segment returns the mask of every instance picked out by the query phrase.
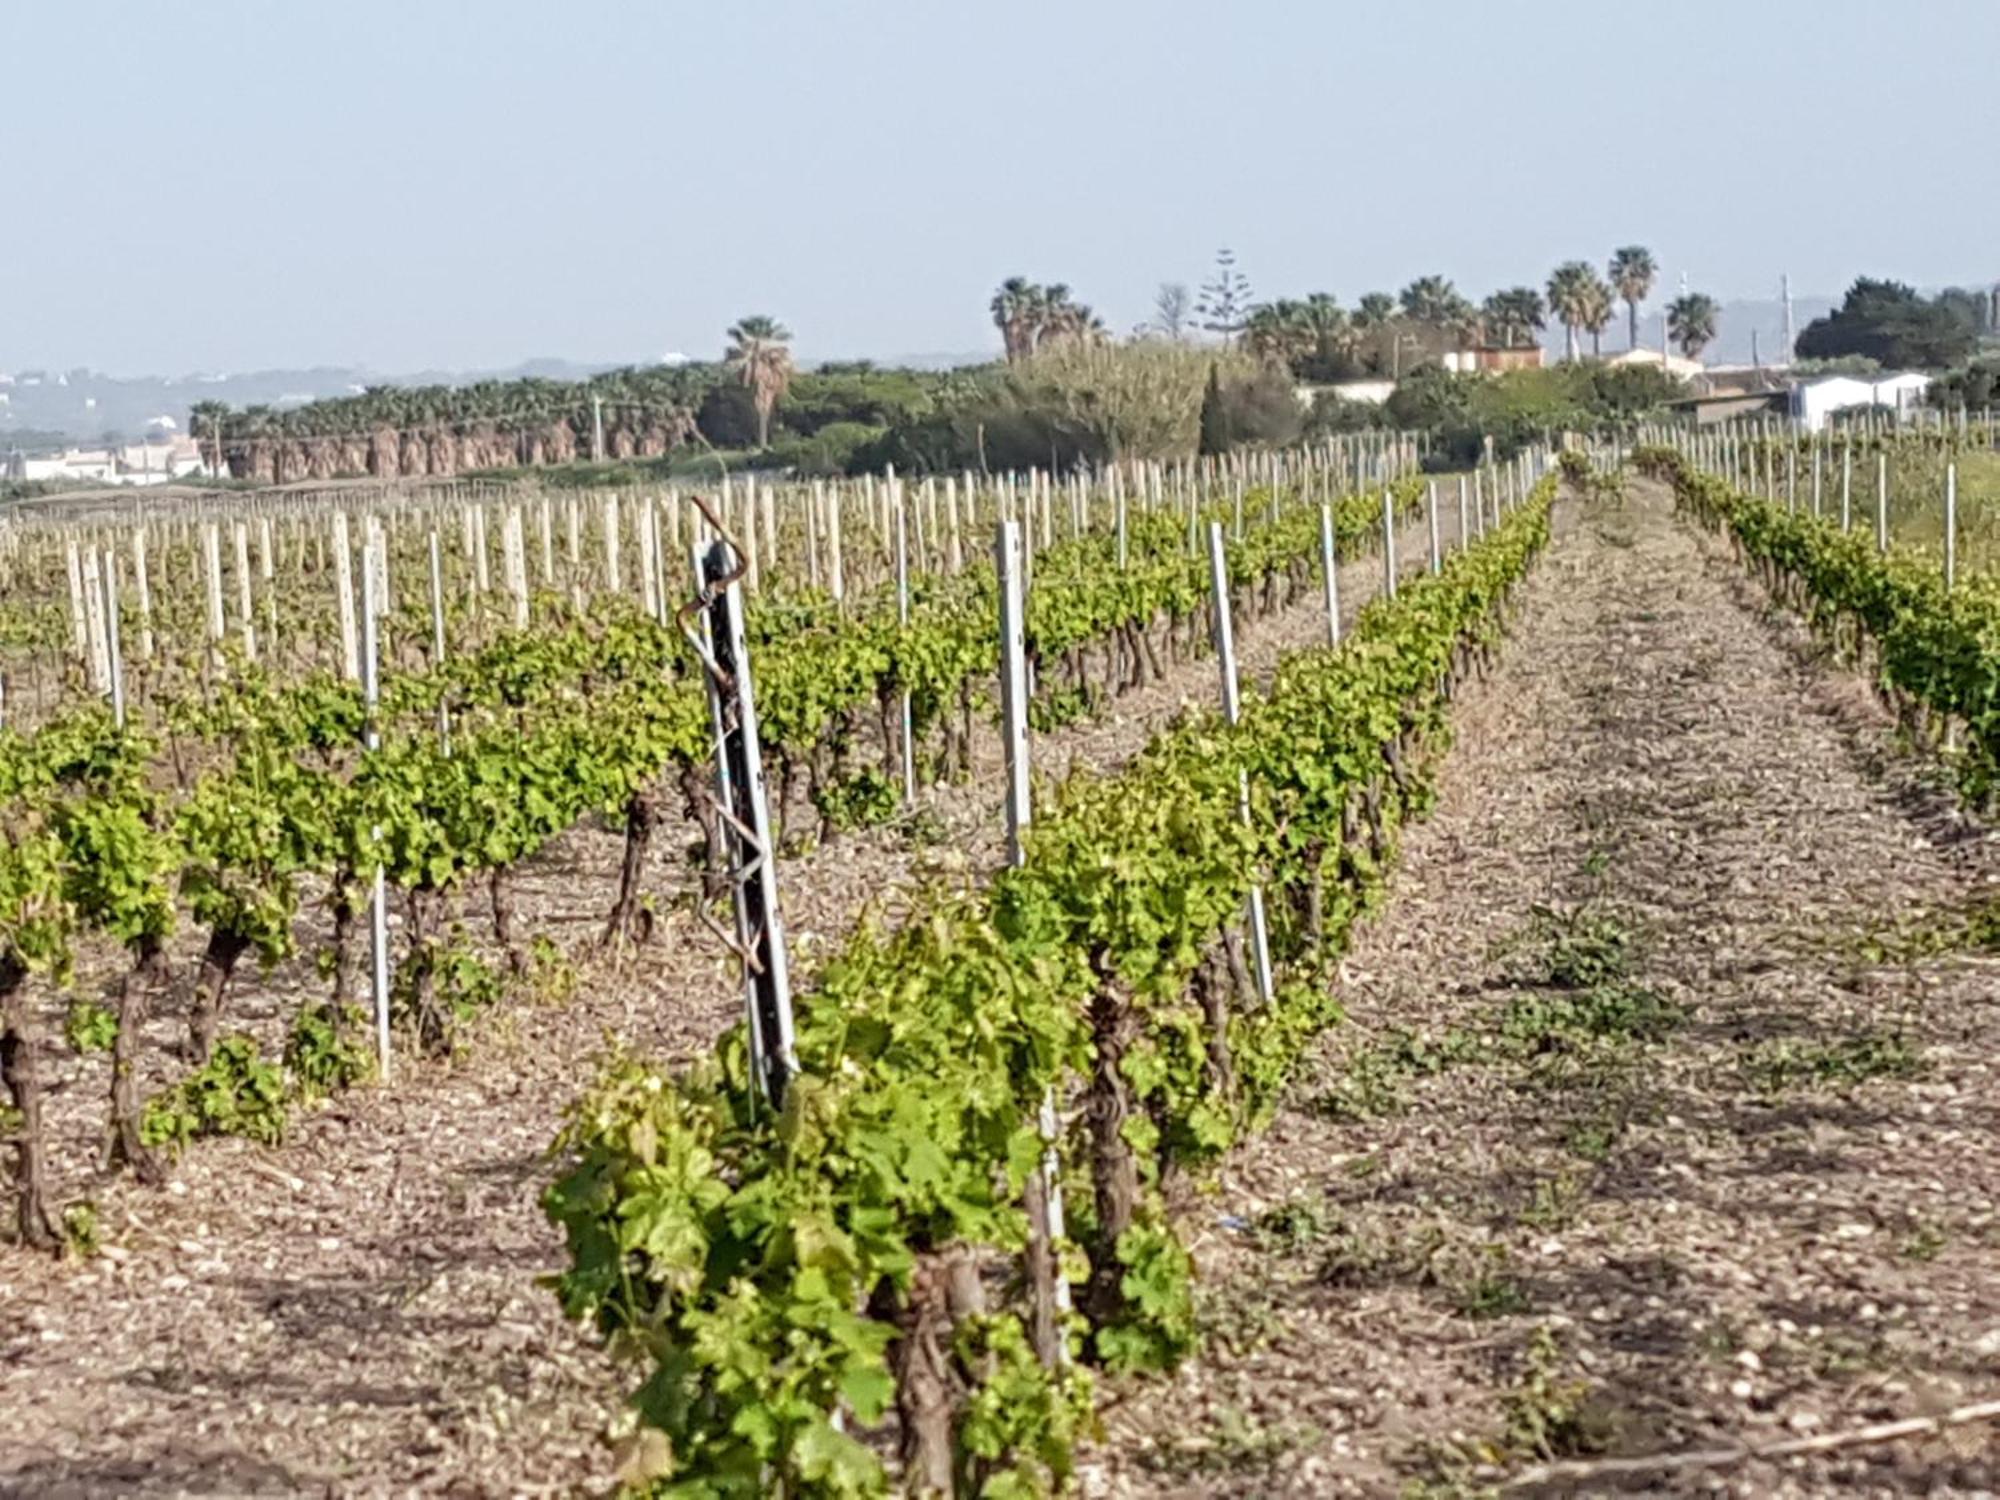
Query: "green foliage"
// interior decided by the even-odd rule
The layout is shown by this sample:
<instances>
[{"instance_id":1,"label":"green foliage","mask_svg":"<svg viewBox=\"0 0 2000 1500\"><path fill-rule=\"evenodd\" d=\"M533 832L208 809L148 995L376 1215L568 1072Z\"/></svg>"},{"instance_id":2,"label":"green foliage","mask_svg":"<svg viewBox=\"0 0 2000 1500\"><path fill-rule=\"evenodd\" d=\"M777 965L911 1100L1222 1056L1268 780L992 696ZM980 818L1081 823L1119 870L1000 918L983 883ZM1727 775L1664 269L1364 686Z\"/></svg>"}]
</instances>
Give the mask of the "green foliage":
<instances>
[{"instance_id":1,"label":"green foliage","mask_svg":"<svg viewBox=\"0 0 2000 1500\"><path fill-rule=\"evenodd\" d=\"M1293 378L1283 366L1263 364L1248 373L1225 380L1213 365L1209 383L1204 389L1199 421L1201 454L1220 454L1242 447L1273 448L1295 443L1304 429L1306 415Z\"/></svg>"},{"instance_id":2,"label":"green foliage","mask_svg":"<svg viewBox=\"0 0 2000 1500\"><path fill-rule=\"evenodd\" d=\"M1656 449L1640 454L1640 464L1671 479L1681 502L1711 525L1728 528L1750 559L1802 588L1812 622L1829 631L1842 621L1853 622L1875 642L1881 685L1892 694L1963 726L1964 738L1952 758L1963 792L1977 802L2000 790L2000 574L1986 572L1962 577L1948 590L1935 559L1902 547L1881 554L1868 530L1841 531L1837 515L1822 518L1734 491L1722 479L1696 471L1674 450Z\"/></svg>"},{"instance_id":3,"label":"green foliage","mask_svg":"<svg viewBox=\"0 0 2000 1500\"><path fill-rule=\"evenodd\" d=\"M865 767L845 778L827 781L814 791L814 804L824 819L837 831L847 831L884 825L894 820L901 806L900 789L880 769Z\"/></svg>"},{"instance_id":4,"label":"green foliage","mask_svg":"<svg viewBox=\"0 0 2000 1500\"><path fill-rule=\"evenodd\" d=\"M1536 905L1518 944L1527 950L1515 972L1516 982L1567 989L1582 989L1626 977L1631 967L1630 934L1617 916L1588 904L1572 907Z\"/></svg>"},{"instance_id":5,"label":"green foliage","mask_svg":"<svg viewBox=\"0 0 2000 1500\"><path fill-rule=\"evenodd\" d=\"M101 1248L101 1225L96 1205L86 1200L80 1200L63 1206L61 1220L61 1230L65 1253L75 1258L86 1259L95 1256Z\"/></svg>"},{"instance_id":6,"label":"green foliage","mask_svg":"<svg viewBox=\"0 0 2000 1500\"><path fill-rule=\"evenodd\" d=\"M1899 1033L1869 1031L1823 1043L1783 1037L1764 1043L1744 1058L1744 1072L1756 1090L1772 1096L1799 1087L1847 1090L1876 1078L1905 1079L1920 1076L1926 1067L1920 1049Z\"/></svg>"},{"instance_id":7,"label":"green foliage","mask_svg":"<svg viewBox=\"0 0 2000 1500\"><path fill-rule=\"evenodd\" d=\"M864 932L829 962L797 1010L798 1073L777 1115L753 1102L743 1029L732 1029L709 1058L671 1077L622 1057L574 1108L559 1144L566 1170L544 1199L571 1252L556 1288L567 1313L640 1340L656 1366L635 1404L666 1465L656 1477L694 1493L826 1495L879 1492L887 1482L871 1452L830 1426L843 1403L865 1426L890 1400L891 1316L926 1260L957 1246L1018 1255L1028 1238L1021 1189L1043 1152L1036 1121L1045 1092L1064 1096L1090 1076L1093 1003L1110 987L1136 1030L1120 1071L1134 1102L1122 1138L1137 1154L1142 1193L1135 1220L1103 1254L1119 1297L1082 1346L1110 1368L1161 1368L1183 1356L1196 1339L1190 1259L1166 1215L1157 1184L1168 1167L1200 1167L1253 1124L1316 1026L1335 1013L1318 966L1381 886L1382 861L1346 847L1344 831L1364 788L1372 790L1385 855L1400 823L1427 803L1429 768L1444 741L1442 692L1464 650L1493 640L1499 604L1546 539L1552 479L1484 540L1364 611L1342 647L1301 652L1283 664L1269 698L1250 697L1238 727L1198 714L1161 735L1114 778L1073 777L1032 826L1024 865L1004 872L987 893L942 893L897 933ZM1061 1481L1082 1407L1074 1369L1047 1370L1027 1355L1022 1315L1011 1308L982 1318L975 1337L999 1356L958 1416L961 1447L1010 1468L993 1492L1024 1495ZM1237 1101L1219 1095L1208 1073L1203 1014L1189 992L1195 971L1260 882L1277 910L1291 910L1321 880L1327 917L1318 945L1294 942L1295 966L1275 1003L1230 1018L1231 1051L1244 1067ZM1306 515L1247 539L1230 561L1252 581L1317 547L1316 516ZM1131 567L1141 597L1198 599L1177 519L1154 567ZM1101 582L1104 603L1030 619L1034 648L1052 660L1119 596ZM1342 501L1336 526L1351 537L1379 526L1379 495ZM1037 594L1057 602L1071 594L1062 555L1037 557ZM1074 1192L1072 1220L1092 1234L1091 1193ZM1112 571L1078 553L1078 583ZM1072 1138L1062 1156L1080 1172L1091 1154ZM1254 816L1246 827L1238 803L1247 779ZM896 667L923 681L918 657Z\"/></svg>"},{"instance_id":8,"label":"green foliage","mask_svg":"<svg viewBox=\"0 0 2000 1500\"><path fill-rule=\"evenodd\" d=\"M1563 1377L1561 1349L1552 1330L1545 1325L1537 1328L1530 1342L1521 1379L1505 1398L1506 1425L1505 1442L1514 1454L1549 1460L1592 1455L1606 1450L1616 1433L1607 1413L1594 1398L1588 1383Z\"/></svg>"},{"instance_id":9,"label":"green foliage","mask_svg":"<svg viewBox=\"0 0 2000 1500\"><path fill-rule=\"evenodd\" d=\"M238 1034L220 1039L209 1062L202 1069L146 1102L141 1125L142 1140L149 1146L179 1149L198 1136L236 1135L269 1145L282 1140L287 1118L284 1078L281 1068L261 1060L254 1039Z\"/></svg>"},{"instance_id":10,"label":"green foliage","mask_svg":"<svg viewBox=\"0 0 2000 1500\"><path fill-rule=\"evenodd\" d=\"M1827 359L1854 356L1870 358L1889 368L1944 368L1965 361L1976 348L1980 331L1976 298L1969 309L1963 300L1944 296L1926 300L1906 285L1862 276L1849 288L1840 307L1808 324L1797 336L1796 351L1802 358Z\"/></svg>"},{"instance_id":11,"label":"green foliage","mask_svg":"<svg viewBox=\"0 0 2000 1500\"><path fill-rule=\"evenodd\" d=\"M65 1036L73 1049L80 1053L109 1052L116 1040L118 1025L116 1014L108 1008L90 1001L79 999L71 1003L65 1021Z\"/></svg>"},{"instance_id":12,"label":"green foliage","mask_svg":"<svg viewBox=\"0 0 2000 1500\"><path fill-rule=\"evenodd\" d=\"M302 1097L310 1098L335 1093L372 1078L375 1066L375 1053L369 1042L368 1017L358 1008L348 1007L344 1015L335 1016L330 1005L310 1005L300 1010L286 1041L284 1063Z\"/></svg>"},{"instance_id":13,"label":"green foliage","mask_svg":"<svg viewBox=\"0 0 2000 1500\"><path fill-rule=\"evenodd\" d=\"M1977 360L1934 380L1924 393L1929 404L1947 409L1966 408L1976 413L1995 404L2000 398L2000 357Z\"/></svg>"}]
</instances>

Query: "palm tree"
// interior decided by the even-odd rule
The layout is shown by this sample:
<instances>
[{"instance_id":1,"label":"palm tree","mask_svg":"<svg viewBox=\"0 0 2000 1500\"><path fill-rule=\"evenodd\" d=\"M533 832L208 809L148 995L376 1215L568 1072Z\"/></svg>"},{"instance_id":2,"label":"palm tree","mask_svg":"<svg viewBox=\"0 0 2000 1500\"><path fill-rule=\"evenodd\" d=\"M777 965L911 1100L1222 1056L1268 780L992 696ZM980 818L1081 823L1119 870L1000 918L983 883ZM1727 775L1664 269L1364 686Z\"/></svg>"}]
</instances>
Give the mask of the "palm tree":
<instances>
[{"instance_id":1,"label":"palm tree","mask_svg":"<svg viewBox=\"0 0 2000 1500\"><path fill-rule=\"evenodd\" d=\"M1363 296L1358 302L1353 320L1356 327L1365 332L1374 333L1386 328L1396 313L1396 301L1388 293L1372 292Z\"/></svg>"},{"instance_id":2,"label":"palm tree","mask_svg":"<svg viewBox=\"0 0 2000 1500\"><path fill-rule=\"evenodd\" d=\"M1462 300L1453 285L1447 278L1431 275L1418 278L1403 289L1400 298L1401 309L1412 321L1439 329L1446 327Z\"/></svg>"},{"instance_id":3,"label":"palm tree","mask_svg":"<svg viewBox=\"0 0 2000 1500\"><path fill-rule=\"evenodd\" d=\"M1088 305L1077 302L1066 285L1059 283L1036 289L1031 303L1032 313L1031 343L1036 349L1067 339L1096 340L1108 335L1102 321Z\"/></svg>"},{"instance_id":4,"label":"palm tree","mask_svg":"<svg viewBox=\"0 0 2000 1500\"><path fill-rule=\"evenodd\" d=\"M1300 304L1301 327L1310 338L1314 356L1324 365L1352 352L1355 337L1349 316L1332 295L1324 293L1311 293Z\"/></svg>"},{"instance_id":5,"label":"palm tree","mask_svg":"<svg viewBox=\"0 0 2000 1500\"><path fill-rule=\"evenodd\" d=\"M1669 332L1687 358L1696 358L1703 347L1712 342L1716 334L1719 309L1712 297L1699 293L1684 293L1670 304L1667 311Z\"/></svg>"},{"instance_id":6,"label":"palm tree","mask_svg":"<svg viewBox=\"0 0 2000 1500\"><path fill-rule=\"evenodd\" d=\"M1244 323L1242 343L1257 358L1292 369L1313 350L1315 335L1307 305L1293 299L1281 299L1253 307Z\"/></svg>"},{"instance_id":7,"label":"palm tree","mask_svg":"<svg viewBox=\"0 0 2000 1500\"><path fill-rule=\"evenodd\" d=\"M754 315L744 318L728 330L729 345L725 353L725 363L736 371L743 384L748 388L758 417L758 447L767 449L770 416L788 386L795 369L788 345L792 333L768 315Z\"/></svg>"},{"instance_id":8,"label":"palm tree","mask_svg":"<svg viewBox=\"0 0 2000 1500\"><path fill-rule=\"evenodd\" d=\"M1587 282L1583 299L1581 325L1591 333L1593 359L1601 358L1601 336L1613 315L1614 301L1612 288L1592 271Z\"/></svg>"},{"instance_id":9,"label":"palm tree","mask_svg":"<svg viewBox=\"0 0 2000 1500\"><path fill-rule=\"evenodd\" d=\"M1019 275L1005 279L989 304L995 326L1002 332L1006 360L1011 363L1023 358L1032 348L1032 318L1042 290Z\"/></svg>"},{"instance_id":10,"label":"palm tree","mask_svg":"<svg viewBox=\"0 0 2000 1500\"><path fill-rule=\"evenodd\" d=\"M1627 246L1615 250L1608 265L1609 280L1627 306L1629 347L1636 351L1638 307L1650 291L1657 273L1657 267L1650 250L1640 246Z\"/></svg>"},{"instance_id":11,"label":"palm tree","mask_svg":"<svg viewBox=\"0 0 2000 1500\"><path fill-rule=\"evenodd\" d=\"M1532 347L1535 337L1545 326L1545 306L1541 293L1529 286L1520 286L1492 293L1484 302L1482 312L1489 337L1496 337L1505 348Z\"/></svg>"},{"instance_id":12,"label":"palm tree","mask_svg":"<svg viewBox=\"0 0 2000 1500\"><path fill-rule=\"evenodd\" d=\"M1594 269L1585 262L1573 261L1559 265L1551 275L1547 287L1548 309L1562 322L1565 332L1566 358L1573 362L1580 357L1578 330L1584 326L1588 315L1592 285L1596 279Z\"/></svg>"}]
</instances>

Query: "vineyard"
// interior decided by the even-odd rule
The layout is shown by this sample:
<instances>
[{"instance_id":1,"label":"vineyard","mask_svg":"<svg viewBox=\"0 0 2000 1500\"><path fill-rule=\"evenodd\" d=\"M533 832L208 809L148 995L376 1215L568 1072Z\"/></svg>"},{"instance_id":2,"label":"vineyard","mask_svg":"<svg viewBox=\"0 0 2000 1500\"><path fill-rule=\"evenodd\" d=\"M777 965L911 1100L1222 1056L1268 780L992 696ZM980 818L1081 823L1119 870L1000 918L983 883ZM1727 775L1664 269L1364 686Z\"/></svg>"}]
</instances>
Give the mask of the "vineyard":
<instances>
[{"instance_id":1,"label":"vineyard","mask_svg":"<svg viewBox=\"0 0 2000 1500\"><path fill-rule=\"evenodd\" d=\"M1415 444L1382 435L1198 464L597 494L469 482L219 498L156 515L110 510L0 520L0 998L12 1241L0 1247L0 1409L21 1416L0 1486L252 1491L559 1493L618 1484L665 1494L1484 1493L1504 1483L1589 1493L1697 1472L1739 1494L1820 1494L1844 1484L1991 1487L2000 1297L1990 1263L2000 850L1985 830L2000 776L2000 607L1989 431L1636 433L1620 446L1561 445L1461 474L1425 474Z\"/></svg>"}]
</instances>

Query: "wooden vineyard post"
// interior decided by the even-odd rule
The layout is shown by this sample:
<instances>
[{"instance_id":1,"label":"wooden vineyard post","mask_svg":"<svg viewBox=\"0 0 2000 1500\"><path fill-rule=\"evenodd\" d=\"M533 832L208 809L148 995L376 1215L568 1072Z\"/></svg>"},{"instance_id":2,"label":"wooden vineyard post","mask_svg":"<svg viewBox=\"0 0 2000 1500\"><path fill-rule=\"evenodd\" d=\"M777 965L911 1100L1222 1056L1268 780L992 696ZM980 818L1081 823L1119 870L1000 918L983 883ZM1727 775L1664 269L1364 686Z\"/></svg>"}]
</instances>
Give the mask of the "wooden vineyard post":
<instances>
[{"instance_id":1,"label":"wooden vineyard post","mask_svg":"<svg viewBox=\"0 0 2000 1500\"><path fill-rule=\"evenodd\" d=\"M273 653L278 651L277 608L273 527L269 514L259 517L258 538L258 580L264 590L266 650Z\"/></svg>"},{"instance_id":2,"label":"wooden vineyard post","mask_svg":"<svg viewBox=\"0 0 2000 1500\"><path fill-rule=\"evenodd\" d=\"M726 769L729 800L722 817L733 880L737 884L738 944L744 966L753 1070L763 1095L774 1110L782 1108L786 1086L797 1071L789 975L763 771L754 690L745 637L742 580L744 567L726 538L712 543L703 561L703 611L713 652L704 665L713 718L723 727L721 765ZM699 650L706 643L692 637Z\"/></svg>"},{"instance_id":3,"label":"wooden vineyard post","mask_svg":"<svg viewBox=\"0 0 2000 1500\"><path fill-rule=\"evenodd\" d=\"M1469 520L1468 511L1468 486L1466 477L1461 473L1458 482L1458 510L1457 545L1461 550L1467 545Z\"/></svg>"},{"instance_id":4,"label":"wooden vineyard post","mask_svg":"<svg viewBox=\"0 0 2000 1500\"><path fill-rule=\"evenodd\" d=\"M1395 517L1392 491L1385 489L1383 493L1383 538L1384 596L1393 599L1396 595L1397 565L1395 542Z\"/></svg>"},{"instance_id":5,"label":"wooden vineyard post","mask_svg":"<svg viewBox=\"0 0 2000 1500\"><path fill-rule=\"evenodd\" d=\"M513 619L516 630L526 630L529 620L529 598L522 517L518 505L509 505L503 517L502 528L503 569L513 606Z\"/></svg>"},{"instance_id":6,"label":"wooden vineyard post","mask_svg":"<svg viewBox=\"0 0 2000 1500\"><path fill-rule=\"evenodd\" d=\"M143 522L134 529L132 536L132 548L140 632L139 649L141 657L150 660L154 654L150 583L147 562L147 527Z\"/></svg>"},{"instance_id":7,"label":"wooden vineyard post","mask_svg":"<svg viewBox=\"0 0 2000 1500\"><path fill-rule=\"evenodd\" d=\"M958 576L963 570L963 553L958 494L958 482L955 476L946 476L945 500L948 534L946 562L951 576ZM969 477L964 494L968 512L971 508L972 490Z\"/></svg>"},{"instance_id":8,"label":"wooden vineyard post","mask_svg":"<svg viewBox=\"0 0 2000 1500\"><path fill-rule=\"evenodd\" d=\"M1118 471L1113 469L1113 498L1116 539L1116 556L1117 566L1121 572L1126 569L1128 558L1128 529L1126 501L1123 486L1117 482Z\"/></svg>"},{"instance_id":9,"label":"wooden vineyard post","mask_svg":"<svg viewBox=\"0 0 2000 1500\"><path fill-rule=\"evenodd\" d=\"M1001 666L1000 683L1006 771L1007 863L1017 869L1025 862L1024 836L1032 818L1027 717L1028 688L1025 645L1024 554L1021 522L1003 518L996 528L995 558L999 589ZM1062 1324L1072 1305L1068 1281L1060 1275L1059 1247L1065 1236L1057 1119L1052 1090L1045 1090L1037 1114L1042 1146L1041 1161L1029 1184L1029 1278L1032 1290L1031 1338L1042 1365L1052 1368L1067 1362L1068 1354Z\"/></svg>"},{"instance_id":10,"label":"wooden vineyard post","mask_svg":"<svg viewBox=\"0 0 2000 1500\"><path fill-rule=\"evenodd\" d=\"M212 520L204 523L201 534L208 607L208 632L212 647L219 649L226 630L223 607L219 533L217 523Z\"/></svg>"},{"instance_id":11,"label":"wooden vineyard post","mask_svg":"<svg viewBox=\"0 0 2000 1500\"><path fill-rule=\"evenodd\" d=\"M1957 509L1957 486L1955 461L1947 464L1944 504L1944 580L1947 593L1955 587Z\"/></svg>"},{"instance_id":12,"label":"wooden vineyard post","mask_svg":"<svg viewBox=\"0 0 2000 1500\"><path fill-rule=\"evenodd\" d=\"M824 481L815 479L806 498L806 542L808 581L809 587L816 591L820 586L819 538L824 498Z\"/></svg>"},{"instance_id":13,"label":"wooden vineyard post","mask_svg":"<svg viewBox=\"0 0 2000 1500\"><path fill-rule=\"evenodd\" d=\"M86 628L86 644L90 683L93 693L108 697L112 693L111 673L105 617L105 595L99 562L98 548L93 544L81 556L80 580L83 591Z\"/></svg>"},{"instance_id":14,"label":"wooden vineyard post","mask_svg":"<svg viewBox=\"0 0 2000 1500\"><path fill-rule=\"evenodd\" d=\"M1786 494L1788 511L1796 511L1798 506L1797 487L1797 456L1795 446L1788 446L1786 458ZM1817 450L1815 450L1815 477L1817 474Z\"/></svg>"},{"instance_id":15,"label":"wooden vineyard post","mask_svg":"<svg viewBox=\"0 0 2000 1500\"><path fill-rule=\"evenodd\" d=\"M1851 445L1845 445L1843 453L1840 511L1842 533L1850 532L1852 524L1852 456Z\"/></svg>"},{"instance_id":16,"label":"wooden vineyard post","mask_svg":"<svg viewBox=\"0 0 2000 1500\"><path fill-rule=\"evenodd\" d=\"M1320 548L1329 644L1338 647L1341 637L1341 630L1338 579L1338 563L1336 554L1334 514L1331 502L1324 502L1320 508Z\"/></svg>"},{"instance_id":17,"label":"wooden vineyard post","mask_svg":"<svg viewBox=\"0 0 2000 1500\"><path fill-rule=\"evenodd\" d=\"M246 658L255 662L257 655L253 592L249 561L247 525L239 520L233 527L233 557L237 582L239 621Z\"/></svg>"},{"instance_id":18,"label":"wooden vineyard post","mask_svg":"<svg viewBox=\"0 0 2000 1500\"><path fill-rule=\"evenodd\" d=\"M371 937L371 983L379 1079L385 1084L390 1080L390 1020L389 965L385 871L380 855L381 828L371 828L371 840L378 848L371 884L370 911ZM361 679L364 703L364 750L371 755L381 746L377 717L379 697L376 574L369 555L368 538L364 543L362 574L361 647Z\"/></svg>"},{"instance_id":19,"label":"wooden vineyard post","mask_svg":"<svg viewBox=\"0 0 2000 1500\"><path fill-rule=\"evenodd\" d=\"M832 594L837 606L844 601L845 589L841 526L842 498L841 486L837 482L832 488L829 507L826 515L829 552L830 584Z\"/></svg>"},{"instance_id":20,"label":"wooden vineyard post","mask_svg":"<svg viewBox=\"0 0 2000 1500\"><path fill-rule=\"evenodd\" d=\"M358 680L361 675L356 623L348 517L345 511L335 510L332 519L334 565L342 656L343 676L348 680Z\"/></svg>"},{"instance_id":21,"label":"wooden vineyard post","mask_svg":"<svg viewBox=\"0 0 2000 1500\"><path fill-rule=\"evenodd\" d=\"M565 532L565 559L571 582L572 606L580 612L585 602L585 590L582 578L582 560L580 526L580 502L574 495L566 500L564 510Z\"/></svg>"},{"instance_id":22,"label":"wooden vineyard post","mask_svg":"<svg viewBox=\"0 0 2000 1500\"><path fill-rule=\"evenodd\" d=\"M647 502L648 527L650 538L649 550L658 582L658 605L654 618L663 628L671 623L672 607L669 602L670 578L666 537L662 533L660 504L656 497ZM676 510L674 529L677 543L678 515ZM698 569L690 575L691 581L699 579Z\"/></svg>"},{"instance_id":23,"label":"wooden vineyard post","mask_svg":"<svg viewBox=\"0 0 2000 1500\"><path fill-rule=\"evenodd\" d=\"M432 629L432 668L441 672L445 658L445 633L440 539L436 527L432 524L428 534L428 551ZM437 714L441 751L447 756L451 754L449 692L440 690Z\"/></svg>"},{"instance_id":24,"label":"wooden vineyard post","mask_svg":"<svg viewBox=\"0 0 2000 1500\"><path fill-rule=\"evenodd\" d=\"M79 544L73 535L65 538L65 553L70 603L72 654L82 664L89 666L89 653L85 598Z\"/></svg>"},{"instance_id":25,"label":"wooden vineyard post","mask_svg":"<svg viewBox=\"0 0 2000 1500\"><path fill-rule=\"evenodd\" d=\"M537 508L541 573L541 584L545 589L554 588L555 576L551 499L546 495L541 497Z\"/></svg>"},{"instance_id":26,"label":"wooden vineyard post","mask_svg":"<svg viewBox=\"0 0 2000 1500\"><path fill-rule=\"evenodd\" d=\"M1886 453L1878 453L1877 461L1876 512L1876 535L1878 553L1886 553L1889 546L1888 497L1886 458Z\"/></svg>"},{"instance_id":27,"label":"wooden vineyard post","mask_svg":"<svg viewBox=\"0 0 2000 1500\"><path fill-rule=\"evenodd\" d=\"M491 586L485 503L481 502L472 507L472 533L474 544L473 562L477 592L482 597L491 592Z\"/></svg>"},{"instance_id":28,"label":"wooden vineyard post","mask_svg":"<svg viewBox=\"0 0 2000 1500\"><path fill-rule=\"evenodd\" d=\"M1434 480L1428 483L1427 498L1427 511L1430 572L1434 575L1441 571L1442 561L1439 530L1437 485Z\"/></svg>"},{"instance_id":29,"label":"wooden vineyard post","mask_svg":"<svg viewBox=\"0 0 2000 1500\"><path fill-rule=\"evenodd\" d=\"M1223 539L1220 523L1210 523L1210 565L1215 627L1215 645L1219 660L1223 708L1226 722L1234 727L1240 720L1240 699ZM1260 883L1251 888L1249 910L1256 983L1262 1001L1268 1006L1275 998L1266 922L1264 894ZM1247 771L1241 774L1239 803L1241 819L1247 828L1251 823Z\"/></svg>"},{"instance_id":30,"label":"wooden vineyard post","mask_svg":"<svg viewBox=\"0 0 2000 1500\"><path fill-rule=\"evenodd\" d=\"M908 630L910 615L907 522L907 509L901 481L891 480L889 487L893 513L898 629ZM906 685L899 695L899 740L904 804L908 806L915 801L916 786L911 695Z\"/></svg>"},{"instance_id":31,"label":"wooden vineyard post","mask_svg":"<svg viewBox=\"0 0 2000 1500\"><path fill-rule=\"evenodd\" d=\"M109 688L115 726L122 731L125 727L127 713L123 674L121 624L119 617L119 590L116 551L108 548L103 553L101 582L102 586Z\"/></svg>"},{"instance_id":32,"label":"wooden vineyard post","mask_svg":"<svg viewBox=\"0 0 2000 1500\"><path fill-rule=\"evenodd\" d=\"M617 595L621 590L619 506L616 495L606 495L602 508L605 585L607 592Z\"/></svg>"}]
</instances>

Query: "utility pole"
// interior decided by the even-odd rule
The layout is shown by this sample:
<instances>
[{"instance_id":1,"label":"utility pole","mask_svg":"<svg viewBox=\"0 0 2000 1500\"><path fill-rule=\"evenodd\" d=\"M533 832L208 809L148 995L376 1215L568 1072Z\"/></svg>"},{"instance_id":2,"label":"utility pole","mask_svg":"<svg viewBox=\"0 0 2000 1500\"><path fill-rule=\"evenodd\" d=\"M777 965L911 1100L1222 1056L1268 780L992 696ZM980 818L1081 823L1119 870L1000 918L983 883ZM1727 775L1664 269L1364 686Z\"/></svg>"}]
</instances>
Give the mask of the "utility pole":
<instances>
[{"instance_id":1,"label":"utility pole","mask_svg":"<svg viewBox=\"0 0 2000 1500\"><path fill-rule=\"evenodd\" d=\"M1781 297L1783 312L1783 339L1782 364L1788 368L1793 363L1795 334L1793 303L1788 274L1781 274Z\"/></svg>"}]
</instances>

